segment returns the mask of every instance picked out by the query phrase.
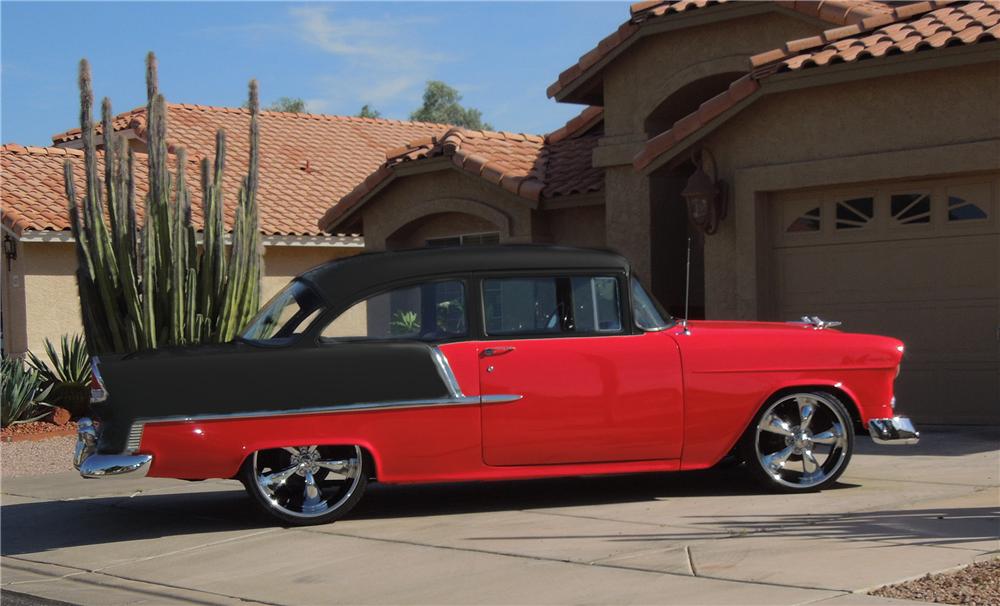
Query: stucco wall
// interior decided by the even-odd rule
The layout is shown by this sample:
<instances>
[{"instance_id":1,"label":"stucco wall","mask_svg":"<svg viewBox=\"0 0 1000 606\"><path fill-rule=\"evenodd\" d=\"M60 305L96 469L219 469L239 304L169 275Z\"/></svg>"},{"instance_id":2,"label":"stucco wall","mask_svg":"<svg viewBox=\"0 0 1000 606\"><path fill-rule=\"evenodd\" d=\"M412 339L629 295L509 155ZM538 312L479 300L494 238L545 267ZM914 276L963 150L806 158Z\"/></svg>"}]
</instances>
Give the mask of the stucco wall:
<instances>
[{"instance_id":1,"label":"stucco wall","mask_svg":"<svg viewBox=\"0 0 1000 606\"><path fill-rule=\"evenodd\" d=\"M387 240L402 229L411 229L414 221L422 221L425 217L442 213L459 213L480 219L476 224L476 231L498 231L502 243L532 242L532 202L516 196L482 179L448 168L436 171L416 174L396 179L382 190L360 210L363 219L366 248L370 250L385 250L387 245ZM445 235L431 225L432 234ZM400 232L404 241L408 241L405 232Z\"/></svg>"},{"instance_id":2,"label":"stucco wall","mask_svg":"<svg viewBox=\"0 0 1000 606\"><path fill-rule=\"evenodd\" d=\"M638 275L648 284L652 284L653 249L650 231L655 222L649 205L664 202L652 199L649 179L635 171L631 164L632 158L650 136L646 131L646 120L666 100L690 83L718 74L748 72L750 55L781 46L784 42L813 35L819 31L819 26L795 16L778 13L764 13L651 35L639 41L606 67L604 78L604 107L605 134L594 157L598 164L605 166L607 245L628 257ZM697 105L702 99L678 99L677 103Z\"/></svg>"},{"instance_id":3,"label":"stucco wall","mask_svg":"<svg viewBox=\"0 0 1000 606\"><path fill-rule=\"evenodd\" d=\"M22 243L19 262L23 278L25 321L20 325L26 336L28 350L41 352L44 338L55 340L63 334L82 333L79 300L74 273L76 265L73 243L30 243ZM262 280L262 297L264 302L284 286L297 274L327 261L360 252L361 248L305 247L266 247L265 252L265 274ZM18 330L16 312L12 314L10 330L15 334ZM16 342L11 342L11 352L24 351Z\"/></svg>"},{"instance_id":4,"label":"stucco wall","mask_svg":"<svg viewBox=\"0 0 1000 606\"><path fill-rule=\"evenodd\" d=\"M761 287L759 278L765 271L768 243L762 225L766 222L767 192L808 187L823 187L866 181L955 175L1000 167L996 144L1000 139L1000 121L993 110L1000 95L1000 70L996 62L913 73L892 75L765 96L713 132L701 142L717 157L721 176L730 186L730 215L717 234L706 239L706 293L708 317L757 318Z\"/></svg>"},{"instance_id":5,"label":"stucco wall","mask_svg":"<svg viewBox=\"0 0 1000 606\"><path fill-rule=\"evenodd\" d=\"M18 258L9 261L5 258L0 259L0 309L2 314L3 332L3 350L5 354L9 352L14 353L23 352L26 346L25 315L26 311L23 275L24 257L23 245L15 240L15 247Z\"/></svg>"},{"instance_id":6,"label":"stucco wall","mask_svg":"<svg viewBox=\"0 0 1000 606\"><path fill-rule=\"evenodd\" d=\"M668 96L686 84L710 75L726 72L749 72L749 56L781 46L787 41L814 35L820 28L797 17L774 13L768 13L667 32L644 38L606 67L604 78L605 132L607 136L643 134L645 120Z\"/></svg>"},{"instance_id":7,"label":"stucco wall","mask_svg":"<svg viewBox=\"0 0 1000 606\"><path fill-rule=\"evenodd\" d=\"M604 204L543 211L542 215L546 224L550 242L562 245L598 248L606 247Z\"/></svg>"},{"instance_id":8,"label":"stucco wall","mask_svg":"<svg viewBox=\"0 0 1000 606\"><path fill-rule=\"evenodd\" d=\"M63 334L82 333L81 315L75 277L76 261L73 243L22 243L24 260L23 269L24 274L27 346L30 351L41 353L43 340L47 337L55 342Z\"/></svg>"},{"instance_id":9,"label":"stucco wall","mask_svg":"<svg viewBox=\"0 0 1000 606\"><path fill-rule=\"evenodd\" d=\"M480 217L464 213L452 212L444 212L419 219L395 232L388 241L389 248L398 249L425 247L428 239L447 237L465 234L475 234L487 232L499 232L500 228L492 222Z\"/></svg>"}]
</instances>

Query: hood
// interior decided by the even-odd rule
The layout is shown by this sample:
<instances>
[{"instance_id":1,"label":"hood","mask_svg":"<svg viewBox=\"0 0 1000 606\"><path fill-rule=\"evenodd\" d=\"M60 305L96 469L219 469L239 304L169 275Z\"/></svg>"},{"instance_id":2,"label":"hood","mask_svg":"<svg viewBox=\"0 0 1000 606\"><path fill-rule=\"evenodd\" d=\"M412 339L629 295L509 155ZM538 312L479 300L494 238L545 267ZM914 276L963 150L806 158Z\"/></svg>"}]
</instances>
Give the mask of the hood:
<instances>
[{"instance_id":1,"label":"hood","mask_svg":"<svg viewBox=\"0 0 1000 606\"><path fill-rule=\"evenodd\" d=\"M690 334L677 334L676 339L684 357L686 370L697 372L807 370L840 368L847 369L890 369L899 365L903 355L903 343L896 338L867 334L846 332L829 328L819 329L807 323L708 321L692 321L688 326Z\"/></svg>"}]
</instances>

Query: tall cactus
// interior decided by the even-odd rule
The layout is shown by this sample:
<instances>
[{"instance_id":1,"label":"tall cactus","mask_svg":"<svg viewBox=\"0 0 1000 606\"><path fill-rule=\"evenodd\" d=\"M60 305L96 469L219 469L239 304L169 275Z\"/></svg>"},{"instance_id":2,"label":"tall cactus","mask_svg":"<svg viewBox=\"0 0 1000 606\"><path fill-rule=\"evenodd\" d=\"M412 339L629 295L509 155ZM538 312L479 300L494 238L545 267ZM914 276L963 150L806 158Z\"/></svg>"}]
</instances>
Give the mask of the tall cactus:
<instances>
[{"instance_id":1,"label":"tall cactus","mask_svg":"<svg viewBox=\"0 0 1000 606\"><path fill-rule=\"evenodd\" d=\"M225 163L225 132L217 132L215 161L201 160L203 243L198 247L186 170L188 160L184 149L171 150L166 141L167 113L164 97L158 91L156 58L151 52L147 58L147 163L149 187L144 202L144 222L140 229L136 217L135 155L121 135L114 133L110 100L102 102L104 157L103 189L96 151L90 71L87 60L80 62L81 125L85 167L85 190L78 200L71 161L64 166L68 211L78 254L77 278L84 328L91 353L129 352L166 346L232 340L256 311L260 303L261 247L256 193L258 178L259 107L256 80L249 84L250 128L250 152L248 174L243 178L236 206L230 249L227 253L222 182ZM176 175L172 175L167 163L172 150L177 164Z\"/></svg>"}]
</instances>

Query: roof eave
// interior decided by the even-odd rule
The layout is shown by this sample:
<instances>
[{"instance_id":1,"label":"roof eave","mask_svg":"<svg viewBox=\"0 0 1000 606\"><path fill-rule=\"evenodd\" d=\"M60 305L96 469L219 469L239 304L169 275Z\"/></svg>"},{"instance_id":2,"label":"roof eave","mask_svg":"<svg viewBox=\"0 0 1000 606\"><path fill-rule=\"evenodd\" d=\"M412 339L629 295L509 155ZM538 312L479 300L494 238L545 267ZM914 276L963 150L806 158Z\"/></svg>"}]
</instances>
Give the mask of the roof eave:
<instances>
[{"instance_id":1,"label":"roof eave","mask_svg":"<svg viewBox=\"0 0 1000 606\"><path fill-rule=\"evenodd\" d=\"M564 82L562 77L548 87L547 95L558 102L604 105L602 73L606 66L641 39L662 33L772 12L776 12L814 24L821 28L829 28L831 23L772 2L761 3L735 2L712 6L670 15L666 18L653 19L639 23L635 32L621 41L583 69L579 74ZM600 98L593 97L594 86L600 93ZM581 60L598 50L599 46L583 56ZM565 73L577 67L578 63L568 69Z\"/></svg>"},{"instance_id":2,"label":"roof eave","mask_svg":"<svg viewBox=\"0 0 1000 606\"><path fill-rule=\"evenodd\" d=\"M318 223L321 230L329 232L348 223L358 212L364 206L397 179L415 175L445 170L454 170L471 178L486 179L482 174L476 174L458 165L457 155L438 156L402 162L392 165L385 165L367 178L354 190L327 211ZM498 182L487 179L492 184L534 209L538 209L542 184L533 179L504 177ZM516 183L510 184L516 178Z\"/></svg>"}]
</instances>

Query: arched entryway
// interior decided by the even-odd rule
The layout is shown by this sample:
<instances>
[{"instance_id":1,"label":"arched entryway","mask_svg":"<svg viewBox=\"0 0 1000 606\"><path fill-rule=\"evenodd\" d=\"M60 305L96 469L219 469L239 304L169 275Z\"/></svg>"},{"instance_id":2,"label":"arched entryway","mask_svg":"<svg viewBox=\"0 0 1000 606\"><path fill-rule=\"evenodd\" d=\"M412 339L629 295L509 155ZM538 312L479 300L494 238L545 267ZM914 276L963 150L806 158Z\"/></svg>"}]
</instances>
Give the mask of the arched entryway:
<instances>
[{"instance_id":1,"label":"arched entryway","mask_svg":"<svg viewBox=\"0 0 1000 606\"><path fill-rule=\"evenodd\" d=\"M690 318L705 318L704 261L704 236L690 224L684 199L681 194L695 168L689 156L652 173L649 178L651 230L651 251L652 291L672 315L684 316L688 238L691 242ZM742 72L723 72L698 79L679 88L662 101L645 120L646 135L650 138L671 129L675 122L697 110L702 103L727 89L732 82L742 76Z\"/></svg>"},{"instance_id":2,"label":"arched entryway","mask_svg":"<svg viewBox=\"0 0 1000 606\"><path fill-rule=\"evenodd\" d=\"M470 245L495 244L507 239L509 232L506 225L500 224L483 216L462 212L451 211L425 215L414 219L402 225L388 236L385 242L385 249L396 250L429 246Z\"/></svg>"}]
</instances>

